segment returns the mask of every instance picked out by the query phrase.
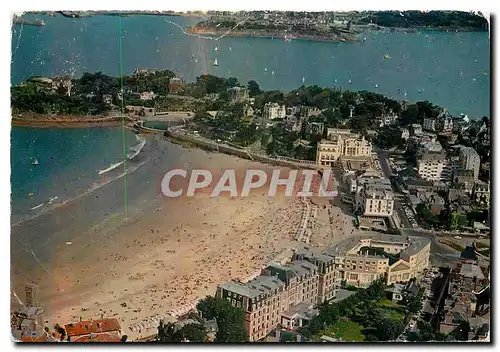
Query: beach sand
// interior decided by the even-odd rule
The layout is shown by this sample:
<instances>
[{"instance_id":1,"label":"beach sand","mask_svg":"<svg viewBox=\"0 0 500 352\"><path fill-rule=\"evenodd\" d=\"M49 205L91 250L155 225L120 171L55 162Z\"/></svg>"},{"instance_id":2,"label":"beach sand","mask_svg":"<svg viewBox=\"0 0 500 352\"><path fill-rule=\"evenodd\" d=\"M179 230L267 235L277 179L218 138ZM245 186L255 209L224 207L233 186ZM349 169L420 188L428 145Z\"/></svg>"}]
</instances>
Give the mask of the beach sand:
<instances>
[{"instance_id":1,"label":"beach sand","mask_svg":"<svg viewBox=\"0 0 500 352\"><path fill-rule=\"evenodd\" d=\"M230 156L193 149L187 150L163 141L168 145L169 153L161 153L127 177L127 194L128 200L127 219L124 218L122 182L116 181L50 212L12 228L12 287L22 299L25 282L30 281L38 282L40 289L40 301L45 310L44 319L51 329L55 323L62 325L84 319L116 316L122 324L122 332L132 339L154 333L157 327L134 332L128 328L153 316L168 317L168 312L215 292L217 285L228 280L241 278L253 273L283 250L295 246L293 241L301 220L303 202L295 198L283 196L282 192L270 199L264 190L252 191L248 197L227 197L210 198L206 192L190 197L167 199L160 194L160 180L166 170L164 158L176 159L172 166L207 167L215 171L231 167L239 172L248 168L269 169L273 167L252 162Z\"/></svg>"},{"instance_id":2,"label":"beach sand","mask_svg":"<svg viewBox=\"0 0 500 352\"><path fill-rule=\"evenodd\" d=\"M305 200L284 196L284 187L279 188L276 197L268 197L266 187L252 191L248 197L229 197L228 193L212 199L208 192L199 192L193 197L167 198L160 193L161 180L166 171L173 168L205 168L214 171L214 180L226 168L236 169L238 181L246 169L275 170L275 166L265 165L226 155L185 148L162 140L148 140L148 150L139 162L143 165L126 178L127 202L126 212L124 206L124 184L120 179L32 220L13 226L11 235L12 275L12 288L21 299L24 295L24 285L29 281L38 282L40 289L40 300L44 310L45 325L51 328L57 323L63 325L80 320L117 317L122 325L122 333L133 339L156 333L156 325L150 323L148 328L132 328L152 317L173 319L169 313L198 299L215 293L218 284L257 274L262 266L284 251L296 247L295 237L301 224ZM328 231L318 227L311 242L325 246L343 237L346 231L340 210L330 205L321 212L330 212L332 220Z\"/></svg>"}]
</instances>

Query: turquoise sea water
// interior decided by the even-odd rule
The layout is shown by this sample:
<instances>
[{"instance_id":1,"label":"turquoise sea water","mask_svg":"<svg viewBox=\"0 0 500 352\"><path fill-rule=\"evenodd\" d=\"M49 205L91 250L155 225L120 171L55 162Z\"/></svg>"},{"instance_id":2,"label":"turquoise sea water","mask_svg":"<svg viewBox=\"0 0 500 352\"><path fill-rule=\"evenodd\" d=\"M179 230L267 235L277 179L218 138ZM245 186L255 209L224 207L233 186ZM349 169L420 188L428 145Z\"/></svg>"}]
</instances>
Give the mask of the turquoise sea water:
<instances>
[{"instance_id":1,"label":"turquoise sea water","mask_svg":"<svg viewBox=\"0 0 500 352\"><path fill-rule=\"evenodd\" d=\"M123 38L123 54L119 54L118 37L121 25L118 17L98 16L73 20L60 16L54 17L34 16L47 22L44 27L14 25L12 29L12 46L11 83L16 84L33 75L49 76L66 74L79 76L84 72L100 71L110 75L119 75L121 59L125 74L130 74L138 67L171 69L190 82L203 73L237 77L243 84L253 78L264 89L277 89L290 90L303 84L329 86L341 86L347 89L376 91L398 99L427 100L447 108L454 113L465 113L472 117L489 116L490 94L490 58L488 33L454 33L432 32L410 33L367 33L365 42L357 43L332 43L295 40L288 43L281 39L226 37L217 41L185 35L179 28L165 21L172 21L184 27L197 20L180 17L144 16L123 17L121 23ZM32 208L52 197L74 196L101 179L96 172L120 160L122 153L122 136L119 128L68 129L47 129L13 128L11 156L12 164L12 206L13 218L36 212ZM134 135L127 132L126 146L134 144ZM31 166L32 158L39 159L39 166ZM216 68L211 64L215 57L220 65ZM386 53L391 59L383 59Z\"/></svg>"}]
</instances>

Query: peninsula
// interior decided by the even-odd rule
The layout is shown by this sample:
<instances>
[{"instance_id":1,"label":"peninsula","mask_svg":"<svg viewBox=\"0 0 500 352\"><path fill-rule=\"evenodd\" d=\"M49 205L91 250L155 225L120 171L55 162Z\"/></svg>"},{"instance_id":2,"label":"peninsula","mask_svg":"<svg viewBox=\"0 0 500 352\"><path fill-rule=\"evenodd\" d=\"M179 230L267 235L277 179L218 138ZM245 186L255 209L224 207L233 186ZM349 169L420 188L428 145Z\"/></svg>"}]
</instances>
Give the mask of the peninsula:
<instances>
[{"instance_id":1,"label":"peninsula","mask_svg":"<svg viewBox=\"0 0 500 352\"><path fill-rule=\"evenodd\" d=\"M282 38L286 40L297 39L340 42L354 42L359 41L358 35L366 31L395 30L409 31L416 30L469 31L487 31L489 27L486 19L481 15L472 13L456 11L432 11L428 12L416 11L401 11L331 12L289 12L267 11L242 11L238 12L209 12L210 18L188 28L186 32L219 36L246 36Z\"/></svg>"}]
</instances>

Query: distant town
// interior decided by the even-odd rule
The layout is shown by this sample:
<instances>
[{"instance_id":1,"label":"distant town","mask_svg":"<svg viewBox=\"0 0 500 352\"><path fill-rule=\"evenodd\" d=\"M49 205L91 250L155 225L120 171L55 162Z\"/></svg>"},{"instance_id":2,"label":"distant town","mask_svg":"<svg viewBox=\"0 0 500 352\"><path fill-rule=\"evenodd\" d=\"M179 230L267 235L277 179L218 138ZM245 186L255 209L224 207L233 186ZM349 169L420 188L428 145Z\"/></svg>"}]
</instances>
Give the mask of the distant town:
<instances>
[{"instance_id":1,"label":"distant town","mask_svg":"<svg viewBox=\"0 0 500 352\"><path fill-rule=\"evenodd\" d=\"M235 155L243 158L295 168L332 169L338 182L339 196L324 203L312 198L302 200L303 214L294 247L246 278L220 283L213 296L201 297L190 305L174 308L168 318L159 316L142 325L121 327L116 317L66 322L56 326L45 326L35 284L26 285L25 310L12 312L13 337L26 342L214 341L220 342L265 341L271 342L416 341L459 341L482 340L489 336L490 316L490 239L491 125L489 117L473 118L463 115L455 116L428 101L413 103L391 99L376 93L305 85L289 92L262 91L255 80L241 85L237 79L203 75L191 84L167 70L137 69L134 74L121 79L98 73L86 73L79 79L64 77L33 77L12 89L13 124L59 124L83 122L98 125L100 120L123 123L140 133L153 133L177 143ZM352 229L344 238L320 247L312 243L335 222L322 213L340 206L352 221Z\"/></svg>"},{"instance_id":2,"label":"distant town","mask_svg":"<svg viewBox=\"0 0 500 352\"><path fill-rule=\"evenodd\" d=\"M146 15L198 17L202 20L195 25L187 28L187 32L219 36L251 36L281 38L287 41L295 39L344 42L361 41L359 34L369 31L394 30L403 31L429 30L452 31L488 31L489 27L488 21L479 13L456 11L386 11L312 12L272 11L189 11L185 12L165 11L46 11L42 12L25 12L29 15L35 15L62 16L75 19L98 15L121 16ZM14 16L14 24L45 26L45 22L41 20L25 19L21 16Z\"/></svg>"}]
</instances>

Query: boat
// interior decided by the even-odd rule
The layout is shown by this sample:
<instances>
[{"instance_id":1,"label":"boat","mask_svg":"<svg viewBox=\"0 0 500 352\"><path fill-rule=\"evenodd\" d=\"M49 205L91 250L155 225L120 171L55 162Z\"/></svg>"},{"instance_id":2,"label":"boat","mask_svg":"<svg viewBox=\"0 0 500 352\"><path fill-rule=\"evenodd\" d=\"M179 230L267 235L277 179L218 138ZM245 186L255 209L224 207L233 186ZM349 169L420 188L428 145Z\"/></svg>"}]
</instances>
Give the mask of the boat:
<instances>
[{"instance_id":1,"label":"boat","mask_svg":"<svg viewBox=\"0 0 500 352\"><path fill-rule=\"evenodd\" d=\"M273 69L272 74L273 76L275 73Z\"/></svg>"},{"instance_id":2,"label":"boat","mask_svg":"<svg viewBox=\"0 0 500 352\"><path fill-rule=\"evenodd\" d=\"M390 59L391 58L390 55L386 54L384 55L384 59Z\"/></svg>"},{"instance_id":3,"label":"boat","mask_svg":"<svg viewBox=\"0 0 500 352\"><path fill-rule=\"evenodd\" d=\"M216 51L218 51L218 47L216 45L214 49Z\"/></svg>"},{"instance_id":4,"label":"boat","mask_svg":"<svg viewBox=\"0 0 500 352\"><path fill-rule=\"evenodd\" d=\"M302 81L304 84L305 81L305 77L302 77Z\"/></svg>"},{"instance_id":5,"label":"boat","mask_svg":"<svg viewBox=\"0 0 500 352\"><path fill-rule=\"evenodd\" d=\"M232 51L232 47L230 45L229 50Z\"/></svg>"},{"instance_id":6,"label":"boat","mask_svg":"<svg viewBox=\"0 0 500 352\"><path fill-rule=\"evenodd\" d=\"M375 84L375 88L378 88L378 84Z\"/></svg>"},{"instance_id":7,"label":"boat","mask_svg":"<svg viewBox=\"0 0 500 352\"><path fill-rule=\"evenodd\" d=\"M213 63L213 66L218 66L218 62L216 57Z\"/></svg>"},{"instance_id":8,"label":"boat","mask_svg":"<svg viewBox=\"0 0 500 352\"><path fill-rule=\"evenodd\" d=\"M37 159L35 158L32 163L33 166L37 166L39 163Z\"/></svg>"},{"instance_id":9,"label":"boat","mask_svg":"<svg viewBox=\"0 0 500 352\"><path fill-rule=\"evenodd\" d=\"M266 73L267 72L267 68L265 68Z\"/></svg>"},{"instance_id":10,"label":"boat","mask_svg":"<svg viewBox=\"0 0 500 352\"><path fill-rule=\"evenodd\" d=\"M350 85L352 83L351 79L349 79L348 82Z\"/></svg>"}]
</instances>

